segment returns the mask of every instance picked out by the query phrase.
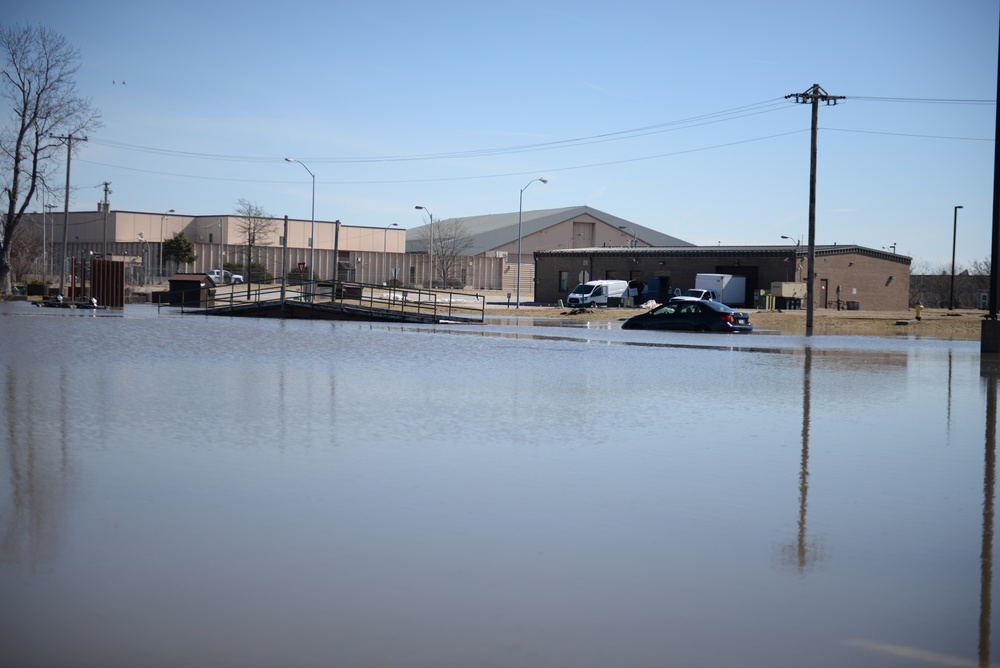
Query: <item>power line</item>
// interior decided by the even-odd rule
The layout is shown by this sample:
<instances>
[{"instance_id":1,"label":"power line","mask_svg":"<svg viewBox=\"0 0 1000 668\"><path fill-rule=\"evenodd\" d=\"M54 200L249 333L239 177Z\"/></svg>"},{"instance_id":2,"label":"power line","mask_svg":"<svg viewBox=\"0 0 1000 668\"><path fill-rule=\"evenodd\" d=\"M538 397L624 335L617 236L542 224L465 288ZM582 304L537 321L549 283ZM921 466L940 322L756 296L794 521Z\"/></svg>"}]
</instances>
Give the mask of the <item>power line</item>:
<instances>
[{"instance_id":1,"label":"power line","mask_svg":"<svg viewBox=\"0 0 1000 668\"><path fill-rule=\"evenodd\" d=\"M861 96L841 96L853 101L886 102L928 104L976 105L996 105L996 100L962 99L928 98L908 98Z\"/></svg>"},{"instance_id":2,"label":"power line","mask_svg":"<svg viewBox=\"0 0 1000 668\"><path fill-rule=\"evenodd\" d=\"M329 164L351 164L452 159L529 152L629 139L743 118L785 109L786 105L778 98L678 120L624 130L549 142L451 152L335 158L308 158L313 162ZM284 157L246 156L202 153L135 145L95 138L94 143L124 150L170 156L209 160L246 162L251 163L268 163L284 161Z\"/></svg>"},{"instance_id":3,"label":"power line","mask_svg":"<svg viewBox=\"0 0 1000 668\"><path fill-rule=\"evenodd\" d=\"M316 182L325 185L375 185L413 183L426 183L481 180L526 175L539 171L552 173L570 171L665 158L769 140L804 132L808 129L798 129L771 135L713 145L681 150L665 153L563 167L536 169L520 172L510 172L468 176L431 178L359 180L325 180ZM79 160L88 164L143 173L189 179L238 183L272 184L277 183L293 183L290 181L280 181L272 179L244 179L210 176L195 176L169 172L121 167L114 165L81 159Z\"/></svg>"},{"instance_id":4,"label":"power line","mask_svg":"<svg viewBox=\"0 0 1000 668\"><path fill-rule=\"evenodd\" d=\"M932 139L939 139L959 141L975 141L994 142L995 138L961 137L957 136L935 135L931 135L911 133L902 133L879 131L873 131L839 128L823 127L823 131L852 133L894 136L913 138Z\"/></svg>"}]
</instances>

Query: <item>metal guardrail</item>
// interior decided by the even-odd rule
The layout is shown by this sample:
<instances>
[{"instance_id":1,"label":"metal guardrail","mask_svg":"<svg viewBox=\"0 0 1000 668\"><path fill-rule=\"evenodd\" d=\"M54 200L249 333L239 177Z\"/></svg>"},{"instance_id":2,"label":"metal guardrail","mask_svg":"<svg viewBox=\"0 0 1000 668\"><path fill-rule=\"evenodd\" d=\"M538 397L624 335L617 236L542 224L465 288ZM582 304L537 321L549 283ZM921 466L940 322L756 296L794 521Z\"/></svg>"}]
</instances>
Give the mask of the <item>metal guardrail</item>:
<instances>
[{"instance_id":1,"label":"metal guardrail","mask_svg":"<svg viewBox=\"0 0 1000 668\"><path fill-rule=\"evenodd\" d=\"M205 287L168 293L168 303L161 302L158 306L179 308L184 313L245 313L256 309L289 303L322 311L335 311L357 317L369 316L373 319L417 320L433 322L453 321L460 322L485 322L486 297L482 295L458 292L415 288L404 288L354 282L309 281L293 284L246 284L217 286L209 305Z\"/></svg>"}]
</instances>

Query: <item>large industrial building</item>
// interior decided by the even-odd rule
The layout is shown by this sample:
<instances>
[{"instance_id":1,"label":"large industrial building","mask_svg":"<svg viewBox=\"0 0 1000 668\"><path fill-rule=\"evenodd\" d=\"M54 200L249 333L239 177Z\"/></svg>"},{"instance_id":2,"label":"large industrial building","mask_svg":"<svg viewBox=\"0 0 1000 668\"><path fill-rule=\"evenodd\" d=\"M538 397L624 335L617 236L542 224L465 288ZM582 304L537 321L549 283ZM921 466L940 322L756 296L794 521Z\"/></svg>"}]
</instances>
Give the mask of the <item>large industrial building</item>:
<instances>
[{"instance_id":1,"label":"large industrial building","mask_svg":"<svg viewBox=\"0 0 1000 668\"><path fill-rule=\"evenodd\" d=\"M806 278L806 248L796 244L765 246L696 246L684 240L586 206L451 218L407 230L397 225L374 228L329 221L290 220L272 219L269 234L258 236L250 249L245 222L236 214L208 216L108 210L99 205L97 212L34 214L34 223L42 228L47 250L45 274L59 274L59 255L69 258L104 256L125 259L132 281L161 281L175 269L164 265L161 243L180 232L194 244L197 259L182 270L205 273L223 264L240 266L253 260L274 277L314 263L313 274L324 280L333 276L335 265L339 280L428 287L432 284L431 265L436 267L433 287L473 290L503 290L521 295L522 301L553 303L564 300L577 283L606 278L626 279L654 289L650 297L659 300L679 289L693 288L697 273L731 274L745 277L747 307L762 305L761 296L781 291L799 291ZM814 283L816 308L858 308L866 310L898 310L908 308L910 257L859 245L819 245L815 252ZM443 233L464 235L459 262L451 261L445 281L441 279ZM428 251L433 236L438 255Z\"/></svg>"}]
</instances>

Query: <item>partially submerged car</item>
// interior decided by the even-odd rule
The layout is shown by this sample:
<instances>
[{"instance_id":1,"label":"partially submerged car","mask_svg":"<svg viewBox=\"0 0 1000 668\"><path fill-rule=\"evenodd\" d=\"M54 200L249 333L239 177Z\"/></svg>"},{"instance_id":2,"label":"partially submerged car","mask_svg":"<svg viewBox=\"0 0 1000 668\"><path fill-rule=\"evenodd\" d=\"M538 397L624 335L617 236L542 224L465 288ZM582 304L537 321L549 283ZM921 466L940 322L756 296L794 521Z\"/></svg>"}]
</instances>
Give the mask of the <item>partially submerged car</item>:
<instances>
[{"instance_id":1,"label":"partially submerged car","mask_svg":"<svg viewBox=\"0 0 1000 668\"><path fill-rule=\"evenodd\" d=\"M717 301L695 300L672 301L654 308L648 312L634 316L623 323L622 329L637 330L680 330L704 332L753 332L749 313L734 310Z\"/></svg>"}]
</instances>

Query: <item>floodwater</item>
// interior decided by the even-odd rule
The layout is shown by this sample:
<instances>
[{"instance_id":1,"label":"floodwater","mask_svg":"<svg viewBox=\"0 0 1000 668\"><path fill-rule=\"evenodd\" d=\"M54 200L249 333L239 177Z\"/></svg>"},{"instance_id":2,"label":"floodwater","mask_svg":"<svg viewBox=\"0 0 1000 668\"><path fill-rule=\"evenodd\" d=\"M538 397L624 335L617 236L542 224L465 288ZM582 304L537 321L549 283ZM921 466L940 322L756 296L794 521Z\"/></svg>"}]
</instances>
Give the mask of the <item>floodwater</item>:
<instances>
[{"instance_id":1,"label":"floodwater","mask_svg":"<svg viewBox=\"0 0 1000 668\"><path fill-rule=\"evenodd\" d=\"M0 304L0 630L0 665L25 666L684 667L984 666L993 659L993 524L997 378L984 370L977 342L898 338L698 335L621 331L619 322L574 326L504 319L481 325L433 326L238 319L169 314L144 305L91 313Z\"/></svg>"}]
</instances>

